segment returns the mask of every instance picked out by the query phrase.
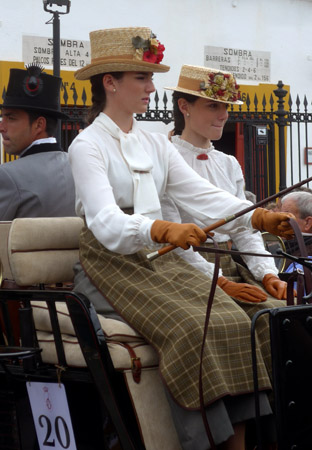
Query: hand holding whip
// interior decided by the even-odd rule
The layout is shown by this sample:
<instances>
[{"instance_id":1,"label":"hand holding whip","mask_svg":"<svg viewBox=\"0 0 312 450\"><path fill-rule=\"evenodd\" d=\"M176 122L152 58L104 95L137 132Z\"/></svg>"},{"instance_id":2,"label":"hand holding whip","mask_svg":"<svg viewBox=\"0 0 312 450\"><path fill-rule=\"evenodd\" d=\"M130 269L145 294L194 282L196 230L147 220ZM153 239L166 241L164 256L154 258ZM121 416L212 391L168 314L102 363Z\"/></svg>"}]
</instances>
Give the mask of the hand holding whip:
<instances>
[{"instance_id":1,"label":"hand holding whip","mask_svg":"<svg viewBox=\"0 0 312 450\"><path fill-rule=\"evenodd\" d=\"M252 224L254 228L263 231L267 231L273 234L276 234L289 239L293 235L293 230L289 225L287 219L291 215L280 213L276 213L260 208L263 205L285 194L302 185L312 181L312 176L298 183L252 205L236 213L218 221L211 225L206 227L202 230L194 224L176 224L169 222L157 220L153 223L151 232L153 241L161 243L170 243L171 245L166 246L146 256L151 261L173 250L179 246L185 249L192 245L199 245L203 240L203 236L201 232L208 233L225 224L232 221L241 216L253 210L256 210L252 217ZM192 226L192 238L189 243L186 234L184 234L184 241L181 246L179 238L174 236L177 231L183 225L186 226ZM160 223L164 223L167 225L159 227ZM158 228L162 230L158 237ZM184 233L187 233L185 228ZM168 233L169 228L170 232Z\"/></svg>"}]
</instances>

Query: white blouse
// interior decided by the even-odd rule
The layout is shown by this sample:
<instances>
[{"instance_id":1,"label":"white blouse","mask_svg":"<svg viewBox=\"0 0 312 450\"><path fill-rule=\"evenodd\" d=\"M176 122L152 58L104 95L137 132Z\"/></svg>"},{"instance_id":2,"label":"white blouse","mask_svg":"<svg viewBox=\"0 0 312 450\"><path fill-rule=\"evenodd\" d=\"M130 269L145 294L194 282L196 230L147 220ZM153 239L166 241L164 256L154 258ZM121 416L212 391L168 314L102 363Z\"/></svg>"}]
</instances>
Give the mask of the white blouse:
<instances>
[{"instance_id":1,"label":"white blouse","mask_svg":"<svg viewBox=\"0 0 312 450\"><path fill-rule=\"evenodd\" d=\"M245 200L244 187L245 184L243 174L240 165L235 157L216 150L212 144L208 149L197 148L184 140L179 136L173 136L172 141L178 150L180 154L188 164L192 168L200 175L218 187L224 189L240 199ZM261 233L247 229L240 231L233 227L228 236L225 234L219 234L216 229L214 239L221 242L231 239L237 248L241 251L257 253L270 253L265 250L262 238ZM257 280L261 281L265 275L269 273L278 274L278 270L275 265L273 258L269 258L249 256L244 256L243 258L251 272ZM181 217L181 221L185 223L194 222L202 227L203 223L197 218L192 216L189 210L185 210L179 207L179 213ZM168 220L174 220L174 206L167 200L162 202L163 216ZM197 156L201 154L207 154L208 159L198 159Z\"/></svg>"},{"instance_id":2,"label":"white blouse","mask_svg":"<svg viewBox=\"0 0 312 450\"><path fill-rule=\"evenodd\" d=\"M134 253L144 247L154 245L151 237L150 230L154 220L139 214L127 215L120 208L133 207L133 180L130 170L122 156L119 140L113 137L106 132L101 124L104 115L107 123L108 117L101 112L93 123L77 136L69 148L69 155L76 188L76 211L78 215L85 218L88 226L98 240L111 251L123 254L129 254ZM174 145L170 143L165 135L140 130L135 119L131 132L135 133L142 145L142 150L148 154L153 164L152 174L160 199L166 193L181 209L189 211L190 215L206 225L211 224L222 218L229 216L251 205L249 201L240 199L216 187L193 171L180 155ZM251 226L252 211L220 228L219 232L228 233L232 230L244 230ZM113 127L117 125L112 121Z\"/></svg>"}]
</instances>

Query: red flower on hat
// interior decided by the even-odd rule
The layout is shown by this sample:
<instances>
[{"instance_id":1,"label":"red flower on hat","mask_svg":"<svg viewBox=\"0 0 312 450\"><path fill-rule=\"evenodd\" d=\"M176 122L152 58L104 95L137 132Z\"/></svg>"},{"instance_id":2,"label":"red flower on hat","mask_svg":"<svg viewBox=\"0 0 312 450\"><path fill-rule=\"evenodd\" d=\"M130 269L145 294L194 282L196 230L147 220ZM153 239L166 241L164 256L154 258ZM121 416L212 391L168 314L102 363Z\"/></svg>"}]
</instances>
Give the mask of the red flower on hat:
<instances>
[{"instance_id":1,"label":"red flower on hat","mask_svg":"<svg viewBox=\"0 0 312 450\"><path fill-rule=\"evenodd\" d=\"M145 61L151 63L156 63L157 61L157 55L153 53L149 50L143 53L143 61Z\"/></svg>"},{"instance_id":2,"label":"red flower on hat","mask_svg":"<svg viewBox=\"0 0 312 450\"><path fill-rule=\"evenodd\" d=\"M156 63L160 63L162 60L164 56L163 51L164 53L165 47L163 44L159 43L158 47L157 48L157 59Z\"/></svg>"},{"instance_id":3,"label":"red flower on hat","mask_svg":"<svg viewBox=\"0 0 312 450\"><path fill-rule=\"evenodd\" d=\"M143 61L159 64L162 60L164 55L163 54L163 53L165 49L164 45L160 44L158 40L154 39L150 39L150 46L149 50L145 51L143 54Z\"/></svg>"},{"instance_id":4,"label":"red flower on hat","mask_svg":"<svg viewBox=\"0 0 312 450\"><path fill-rule=\"evenodd\" d=\"M139 35L132 39L132 43L136 51L137 58L150 63L155 64L159 64L162 60L164 55L163 54L165 47L156 39L155 35L152 34L150 39L143 40Z\"/></svg>"}]
</instances>

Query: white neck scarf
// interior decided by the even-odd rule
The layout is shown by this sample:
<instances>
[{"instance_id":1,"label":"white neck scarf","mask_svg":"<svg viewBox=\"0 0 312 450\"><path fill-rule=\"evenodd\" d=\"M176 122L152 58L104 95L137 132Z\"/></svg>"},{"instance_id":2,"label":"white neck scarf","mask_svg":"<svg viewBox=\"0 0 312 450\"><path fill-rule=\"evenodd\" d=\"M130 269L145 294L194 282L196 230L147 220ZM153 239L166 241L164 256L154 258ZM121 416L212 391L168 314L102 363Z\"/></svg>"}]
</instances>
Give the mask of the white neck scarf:
<instances>
[{"instance_id":1,"label":"white neck scarf","mask_svg":"<svg viewBox=\"0 0 312 450\"><path fill-rule=\"evenodd\" d=\"M120 141L121 153L131 173L133 181L134 191L133 203L134 207L134 213L144 215L152 219L162 219L161 208L159 199L154 180L151 173L153 167L153 163L151 159L144 149L135 133L137 126L135 119L133 119L133 127L130 133L124 133L105 113L101 113L95 120L99 126L112 136Z\"/></svg>"}]
</instances>

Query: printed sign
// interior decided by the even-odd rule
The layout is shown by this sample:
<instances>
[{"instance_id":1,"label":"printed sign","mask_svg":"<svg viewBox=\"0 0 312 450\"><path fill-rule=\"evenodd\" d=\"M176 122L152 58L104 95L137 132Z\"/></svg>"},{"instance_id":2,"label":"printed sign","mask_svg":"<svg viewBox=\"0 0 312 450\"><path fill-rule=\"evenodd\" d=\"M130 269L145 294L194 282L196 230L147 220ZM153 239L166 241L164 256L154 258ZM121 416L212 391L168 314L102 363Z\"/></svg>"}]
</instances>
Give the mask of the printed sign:
<instances>
[{"instance_id":1,"label":"printed sign","mask_svg":"<svg viewBox=\"0 0 312 450\"><path fill-rule=\"evenodd\" d=\"M311 165L312 163L312 148L310 147L305 147L305 164L307 164Z\"/></svg>"},{"instance_id":2,"label":"printed sign","mask_svg":"<svg viewBox=\"0 0 312 450\"><path fill-rule=\"evenodd\" d=\"M65 449L72 450L76 450L76 446L72 426L67 400L64 384L53 383L31 382L27 382L27 389L32 411L34 421L40 450L45 450L49 449L60 450Z\"/></svg>"},{"instance_id":3,"label":"printed sign","mask_svg":"<svg viewBox=\"0 0 312 450\"><path fill-rule=\"evenodd\" d=\"M61 70L65 69L76 70L85 66L90 63L90 42L86 41L65 39L60 39L60 62ZM46 68L53 65L53 38L30 36L23 36L23 62L26 64L35 63L43 66Z\"/></svg>"},{"instance_id":4,"label":"printed sign","mask_svg":"<svg viewBox=\"0 0 312 450\"><path fill-rule=\"evenodd\" d=\"M266 145L268 141L268 131L266 126L256 126L256 141L257 145Z\"/></svg>"},{"instance_id":5,"label":"printed sign","mask_svg":"<svg viewBox=\"0 0 312 450\"><path fill-rule=\"evenodd\" d=\"M223 47L205 46L204 49L204 66L233 73L233 74L237 80L253 81L258 82L270 82L270 52L258 51Z\"/></svg>"}]
</instances>

